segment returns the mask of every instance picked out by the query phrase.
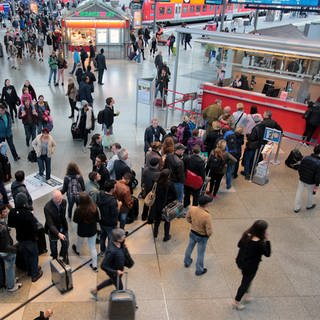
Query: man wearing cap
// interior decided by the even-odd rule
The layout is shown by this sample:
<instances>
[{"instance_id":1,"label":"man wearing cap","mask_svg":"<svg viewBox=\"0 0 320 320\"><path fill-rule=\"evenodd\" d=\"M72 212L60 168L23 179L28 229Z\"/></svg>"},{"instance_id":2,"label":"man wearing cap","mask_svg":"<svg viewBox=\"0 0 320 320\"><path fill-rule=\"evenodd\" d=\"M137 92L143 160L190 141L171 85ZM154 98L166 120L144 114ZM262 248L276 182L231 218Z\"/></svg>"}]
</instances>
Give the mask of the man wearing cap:
<instances>
[{"instance_id":1,"label":"man wearing cap","mask_svg":"<svg viewBox=\"0 0 320 320\"><path fill-rule=\"evenodd\" d=\"M97 295L98 291L108 286L112 285L117 286L117 279L119 276L119 285L118 289L121 290L123 289L123 284L121 279L124 272L125 262L125 255L124 250L125 246L124 241L125 243L125 233L123 229L117 228L112 231L111 238L112 236L112 241L109 245L102 263L101 268L106 272L110 279L105 280L99 284L96 288L90 291L94 298L97 299Z\"/></svg>"},{"instance_id":2,"label":"man wearing cap","mask_svg":"<svg viewBox=\"0 0 320 320\"><path fill-rule=\"evenodd\" d=\"M43 274L42 270L38 265L38 257L37 234L38 227L37 224L37 220L30 209L28 203L28 199L25 193L20 192L16 196L15 203L15 207L10 210L8 217L8 226L16 229L16 238L19 244L19 248L23 255L24 261L26 265L29 277L31 275L32 282L36 282Z\"/></svg>"},{"instance_id":3,"label":"man wearing cap","mask_svg":"<svg viewBox=\"0 0 320 320\"><path fill-rule=\"evenodd\" d=\"M171 172L170 177L171 180L174 184L176 191L178 195L178 201L182 203L183 201L184 191L185 175L185 171L183 159L183 155L186 148L183 144L179 143L175 145L175 151L176 152L167 154L164 165L164 168L168 168Z\"/></svg>"},{"instance_id":4,"label":"man wearing cap","mask_svg":"<svg viewBox=\"0 0 320 320\"><path fill-rule=\"evenodd\" d=\"M205 197L199 197L199 207L191 206L186 216L187 221L191 224L191 228L189 236L189 243L185 253L184 261L184 265L187 269L192 264L193 260L191 257L192 252L196 244L198 245L197 252L196 270L195 274L198 276L205 274L207 270L204 266L204 258L207 242L212 233L212 223L210 213L204 208L208 202Z\"/></svg>"}]
</instances>

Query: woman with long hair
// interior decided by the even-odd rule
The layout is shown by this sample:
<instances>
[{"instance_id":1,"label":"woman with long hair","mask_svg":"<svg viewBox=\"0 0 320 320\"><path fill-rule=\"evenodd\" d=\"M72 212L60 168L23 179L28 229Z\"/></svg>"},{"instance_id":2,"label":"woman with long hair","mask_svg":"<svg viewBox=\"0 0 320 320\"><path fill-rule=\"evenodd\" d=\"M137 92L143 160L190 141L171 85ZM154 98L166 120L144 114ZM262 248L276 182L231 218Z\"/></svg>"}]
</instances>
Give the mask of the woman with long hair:
<instances>
[{"instance_id":1,"label":"woman with long hair","mask_svg":"<svg viewBox=\"0 0 320 320\"><path fill-rule=\"evenodd\" d=\"M67 63L63 55L63 54L62 50L59 50L58 57L57 56L58 64L58 79L57 84L59 85L60 79L60 77L62 82L61 85L64 86L64 71L67 67Z\"/></svg>"},{"instance_id":2,"label":"woman with long hair","mask_svg":"<svg viewBox=\"0 0 320 320\"><path fill-rule=\"evenodd\" d=\"M271 245L269 239L267 230L268 228L268 223L263 220L256 220L252 226L247 230L243 234L238 244L239 251L236 259L236 263L239 268L242 272L242 279L240 287L238 289L235 299L233 303L233 308L240 310L244 309L246 307L240 302L244 296L244 302L249 302L250 300L248 293L251 283L255 276L259 266L261 259L262 255L270 258L271 252Z\"/></svg>"},{"instance_id":3,"label":"woman with long hair","mask_svg":"<svg viewBox=\"0 0 320 320\"><path fill-rule=\"evenodd\" d=\"M215 198L219 190L221 181L223 177L226 172L228 162L236 163L237 159L230 154L230 153L226 151L226 141L222 139L217 142L217 146L210 154L206 168L206 173L210 175L211 179L210 180L209 190L208 194Z\"/></svg>"},{"instance_id":4,"label":"woman with long hair","mask_svg":"<svg viewBox=\"0 0 320 320\"><path fill-rule=\"evenodd\" d=\"M173 201L177 199L177 193L175 189L174 185L170 180L170 169L165 169L161 171L158 179L156 180L157 184L155 201L151 209L150 214L148 218L148 223L154 223L153 234L156 239L158 235L158 231L162 218L162 211L165 206ZM164 221L164 236L163 241L167 241L171 239L170 230L170 222Z\"/></svg>"},{"instance_id":5,"label":"woman with long hair","mask_svg":"<svg viewBox=\"0 0 320 320\"><path fill-rule=\"evenodd\" d=\"M17 105L21 104L20 103L20 100L17 94L15 87L12 85L11 84L9 79L5 79L4 86L2 90L1 101L6 103L7 104L9 108L12 121L13 124L14 122L14 114L16 119L17 117Z\"/></svg>"},{"instance_id":6,"label":"woman with long hair","mask_svg":"<svg viewBox=\"0 0 320 320\"><path fill-rule=\"evenodd\" d=\"M85 191L85 186L83 177L78 166L75 162L70 162L67 167L66 174L64 178L64 182L61 191L62 194L67 193L68 207L68 216L70 220L72 216L72 211L74 204L78 205L79 201L79 193Z\"/></svg>"},{"instance_id":7,"label":"woman with long hair","mask_svg":"<svg viewBox=\"0 0 320 320\"><path fill-rule=\"evenodd\" d=\"M87 238L88 244L90 250L92 261L90 265L93 271L98 272L97 263L96 239L97 233L97 223L100 219L99 211L96 205L87 193L81 192L79 196L79 204L75 211L73 220L77 225L77 245L73 244L72 247L73 251L79 256L81 250L84 238Z\"/></svg>"},{"instance_id":8,"label":"woman with long hair","mask_svg":"<svg viewBox=\"0 0 320 320\"><path fill-rule=\"evenodd\" d=\"M31 96L32 100L31 101L33 101L33 100L36 101L37 97L35 90L31 84L29 80L26 80L24 84L23 88L28 88L28 91Z\"/></svg>"},{"instance_id":9,"label":"woman with long hair","mask_svg":"<svg viewBox=\"0 0 320 320\"><path fill-rule=\"evenodd\" d=\"M50 114L50 108L47 101L44 100L44 96L43 95L39 95L37 103L35 105L35 109L38 115L37 132L39 134L41 133L42 129L47 128L49 132L52 130L52 118Z\"/></svg>"},{"instance_id":10,"label":"woman with long hair","mask_svg":"<svg viewBox=\"0 0 320 320\"><path fill-rule=\"evenodd\" d=\"M151 150L147 151L145 159L145 167L149 167L151 159L155 158L159 159L160 163L162 161L161 159L161 155L160 153L162 145L161 142L157 141L155 141L150 144Z\"/></svg>"},{"instance_id":11,"label":"woman with long hair","mask_svg":"<svg viewBox=\"0 0 320 320\"><path fill-rule=\"evenodd\" d=\"M92 136L90 144L90 158L92 161L93 166L95 165L96 157L99 155L104 153L103 147L102 144L102 136L99 134L97 133Z\"/></svg>"},{"instance_id":12,"label":"woman with long hair","mask_svg":"<svg viewBox=\"0 0 320 320\"><path fill-rule=\"evenodd\" d=\"M66 96L68 96L70 106L71 110L71 114L69 117L70 119L74 117L74 110L80 111L78 107L76 107L77 99L77 95L78 91L72 78L69 78L68 81L68 86Z\"/></svg>"}]
</instances>

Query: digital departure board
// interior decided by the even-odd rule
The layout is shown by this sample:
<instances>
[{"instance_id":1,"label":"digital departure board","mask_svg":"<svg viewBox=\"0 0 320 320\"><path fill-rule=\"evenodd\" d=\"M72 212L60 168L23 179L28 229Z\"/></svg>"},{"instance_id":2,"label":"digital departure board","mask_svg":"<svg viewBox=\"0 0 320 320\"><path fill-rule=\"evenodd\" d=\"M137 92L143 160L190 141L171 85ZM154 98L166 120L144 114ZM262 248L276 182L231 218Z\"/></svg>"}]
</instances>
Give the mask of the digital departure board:
<instances>
[{"instance_id":1,"label":"digital departure board","mask_svg":"<svg viewBox=\"0 0 320 320\"><path fill-rule=\"evenodd\" d=\"M320 5L320 0L229 0L229 3L251 4L257 5L261 4L262 5L268 5L287 6L291 6L312 7L319 7Z\"/></svg>"}]
</instances>

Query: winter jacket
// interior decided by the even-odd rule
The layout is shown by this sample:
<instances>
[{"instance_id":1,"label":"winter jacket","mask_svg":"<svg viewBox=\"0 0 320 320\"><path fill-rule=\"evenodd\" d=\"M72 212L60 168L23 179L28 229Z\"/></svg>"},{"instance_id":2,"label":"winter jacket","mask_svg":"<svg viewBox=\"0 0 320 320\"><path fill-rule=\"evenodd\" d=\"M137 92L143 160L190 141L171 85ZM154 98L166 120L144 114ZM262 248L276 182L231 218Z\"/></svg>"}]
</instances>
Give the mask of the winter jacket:
<instances>
[{"instance_id":1,"label":"winter jacket","mask_svg":"<svg viewBox=\"0 0 320 320\"><path fill-rule=\"evenodd\" d=\"M11 190L12 196L15 204L16 206L16 195L21 192L25 194L27 196L28 200L28 204L29 208L32 208L33 206L33 202L31 197L24 183L16 181L12 181L14 182L11 185Z\"/></svg>"},{"instance_id":2,"label":"winter jacket","mask_svg":"<svg viewBox=\"0 0 320 320\"><path fill-rule=\"evenodd\" d=\"M98 202L97 201L97 198L99 191L100 193L99 189L100 187L98 183L94 181L89 180L85 185L85 190L91 198L94 203Z\"/></svg>"},{"instance_id":3,"label":"winter jacket","mask_svg":"<svg viewBox=\"0 0 320 320\"><path fill-rule=\"evenodd\" d=\"M170 177L172 182L177 183L184 183L185 181L185 173L184 164L183 160L179 158L176 154L167 154L165 162L164 167L170 169L171 173Z\"/></svg>"},{"instance_id":4,"label":"winter jacket","mask_svg":"<svg viewBox=\"0 0 320 320\"><path fill-rule=\"evenodd\" d=\"M85 100L90 104L92 104L93 100L91 93L91 85L85 82L86 81L81 81L79 85L79 100L81 101Z\"/></svg>"},{"instance_id":5,"label":"winter jacket","mask_svg":"<svg viewBox=\"0 0 320 320\"><path fill-rule=\"evenodd\" d=\"M41 146L42 142L41 141L42 134L40 134L36 136L36 137L32 142L32 146L34 149L38 158L41 156L42 147ZM55 151L56 145L56 143L50 134L48 137L48 144L47 157L51 158Z\"/></svg>"},{"instance_id":6,"label":"winter jacket","mask_svg":"<svg viewBox=\"0 0 320 320\"><path fill-rule=\"evenodd\" d=\"M160 172L159 168L155 167L145 167L142 174L142 183L144 187L144 189L147 195L150 191L151 191L154 183L158 178L160 174Z\"/></svg>"},{"instance_id":7,"label":"winter jacket","mask_svg":"<svg viewBox=\"0 0 320 320\"><path fill-rule=\"evenodd\" d=\"M2 90L1 101L13 106L13 105L20 104L20 100L18 96L14 86L12 85L8 85L10 86L4 86Z\"/></svg>"},{"instance_id":8,"label":"winter jacket","mask_svg":"<svg viewBox=\"0 0 320 320\"><path fill-rule=\"evenodd\" d=\"M105 226L116 227L118 222L118 217L119 213L118 209L118 205L116 197L110 194L108 194L102 191L100 191L97 197L97 204L99 208L100 212L100 225Z\"/></svg>"},{"instance_id":9,"label":"winter jacket","mask_svg":"<svg viewBox=\"0 0 320 320\"><path fill-rule=\"evenodd\" d=\"M110 180L110 178L109 171L108 171L106 163L104 163L99 166L101 167L98 167L94 165L93 167L93 171L95 171L99 173L101 177L101 178L98 182L100 189L103 189L106 181Z\"/></svg>"},{"instance_id":10,"label":"winter jacket","mask_svg":"<svg viewBox=\"0 0 320 320\"><path fill-rule=\"evenodd\" d=\"M131 195L130 189L128 185L126 185L124 181L120 180L121 181L117 181L115 185L115 195L118 200L122 202L122 205L120 209L120 212L128 212L129 209L132 208L133 204L133 201Z\"/></svg>"},{"instance_id":11,"label":"winter jacket","mask_svg":"<svg viewBox=\"0 0 320 320\"><path fill-rule=\"evenodd\" d=\"M97 223L100 219L100 217L98 209L96 211L91 220L92 221L84 221L86 220L81 217L79 207L75 209L73 221L78 224L77 225L77 235L80 237L86 237L88 238L92 237L97 234Z\"/></svg>"},{"instance_id":12,"label":"winter jacket","mask_svg":"<svg viewBox=\"0 0 320 320\"><path fill-rule=\"evenodd\" d=\"M144 151L147 152L152 142L161 141L163 140L163 138L166 134L165 130L160 126L157 126L155 129L152 125L148 127L147 127L145 131L144 138ZM161 135L162 135L162 139L160 140Z\"/></svg>"},{"instance_id":13,"label":"winter jacket","mask_svg":"<svg viewBox=\"0 0 320 320\"><path fill-rule=\"evenodd\" d=\"M192 155L187 158L186 157L185 166L186 170L189 170L199 176L202 177L203 181L205 178L205 162L199 155L193 154Z\"/></svg>"},{"instance_id":14,"label":"winter jacket","mask_svg":"<svg viewBox=\"0 0 320 320\"><path fill-rule=\"evenodd\" d=\"M2 115L0 115L0 138L12 137L12 122L10 114L6 110L5 115L7 119L7 125L6 125Z\"/></svg>"},{"instance_id":15,"label":"winter jacket","mask_svg":"<svg viewBox=\"0 0 320 320\"><path fill-rule=\"evenodd\" d=\"M220 130L211 130L207 135L204 143L206 147L206 153L207 151L209 155L213 149L215 149L217 141L222 138L222 136L220 132Z\"/></svg>"},{"instance_id":16,"label":"winter jacket","mask_svg":"<svg viewBox=\"0 0 320 320\"><path fill-rule=\"evenodd\" d=\"M57 239L58 237L58 233L61 233L66 234L68 231L68 224L66 218L66 201L67 200L63 199L58 209L55 203L51 200L46 204L44 208L45 220L45 230L50 233L50 236Z\"/></svg>"},{"instance_id":17,"label":"winter jacket","mask_svg":"<svg viewBox=\"0 0 320 320\"><path fill-rule=\"evenodd\" d=\"M105 254L105 256L101 265L101 268L110 276L114 278L117 276L117 270L121 270L122 271L124 270L125 262L125 255L124 250L122 246L120 248L115 245L114 242L111 242Z\"/></svg>"},{"instance_id":18,"label":"winter jacket","mask_svg":"<svg viewBox=\"0 0 320 320\"><path fill-rule=\"evenodd\" d=\"M307 110L307 116L306 121L311 124L311 125L315 127L320 126L320 105L319 103L315 103L314 105Z\"/></svg>"},{"instance_id":19,"label":"winter jacket","mask_svg":"<svg viewBox=\"0 0 320 320\"><path fill-rule=\"evenodd\" d=\"M114 168L115 176L116 180L121 180L125 173L131 173L131 169L130 168L124 161L119 159L114 161Z\"/></svg>"},{"instance_id":20,"label":"winter jacket","mask_svg":"<svg viewBox=\"0 0 320 320\"><path fill-rule=\"evenodd\" d=\"M299 180L307 184L319 186L320 182L320 156L318 155L312 154L312 155L304 157L301 162L298 170L299 174Z\"/></svg>"},{"instance_id":21,"label":"winter jacket","mask_svg":"<svg viewBox=\"0 0 320 320\"><path fill-rule=\"evenodd\" d=\"M105 124L108 129L113 125L114 121L114 117L118 115L114 113L114 108L107 105L106 104L104 111L103 124Z\"/></svg>"},{"instance_id":22,"label":"winter jacket","mask_svg":"<svg viewBox=\"0 0 320 320\"><path fill-rule=\"evenodd\" d=\"M95 59L97 64L97 68L98 70L102 70L107 69L106 65L106 61L105 56L101 53L99 53L96 57Z\"/></svg>"},{"instance_id":23,"label":"winter jacket","mask_svg":"<svg viewBox=\"0 0 320 320\"><path fill-rule=\"evenodd\" d=\"M22 119L22 122L25 126L25 124L29 125L32 124L36 125L38 121L38 117L37 114L33 113L36 111L34 106L31 105L28 107L21 105L19 109L18 114L19 119Z\"/></svg>"}]
</instances>

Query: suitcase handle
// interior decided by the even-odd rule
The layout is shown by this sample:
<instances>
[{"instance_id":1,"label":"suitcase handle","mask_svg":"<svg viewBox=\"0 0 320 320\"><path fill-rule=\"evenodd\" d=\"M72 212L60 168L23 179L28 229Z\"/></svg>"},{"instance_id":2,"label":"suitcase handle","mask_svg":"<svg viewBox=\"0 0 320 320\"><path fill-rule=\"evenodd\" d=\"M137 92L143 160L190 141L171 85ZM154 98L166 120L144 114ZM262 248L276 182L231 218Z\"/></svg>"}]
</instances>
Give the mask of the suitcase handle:
<instances>
[{"instance_id":1,"label":"suitcase handle","mask_svg":"<svg viewBox=\"0 0 320 320\"><path fill-rule=\"evenodd\" d=\"M128 276L128 272L124 272L125 276L125 283L124 290L127 290L127 284ZM117 272L117 282L116 286L117 290L121 290L119 288L120 279L120 276Z\"/></svg>"}]
</instances>

